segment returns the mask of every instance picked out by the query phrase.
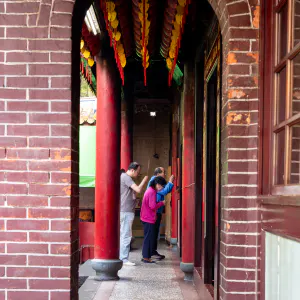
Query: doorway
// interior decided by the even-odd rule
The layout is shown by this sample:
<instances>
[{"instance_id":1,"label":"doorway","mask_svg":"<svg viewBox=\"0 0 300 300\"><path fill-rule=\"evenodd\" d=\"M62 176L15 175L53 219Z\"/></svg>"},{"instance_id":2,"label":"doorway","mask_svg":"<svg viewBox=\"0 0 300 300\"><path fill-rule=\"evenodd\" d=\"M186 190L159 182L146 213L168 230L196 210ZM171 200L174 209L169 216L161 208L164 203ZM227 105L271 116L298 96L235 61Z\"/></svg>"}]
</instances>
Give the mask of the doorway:
<instances>
[{"instance_id":1,"label":"doorway","mask_svg":"<svg viewBox=\"0 0 300 300\"><path fill-rule=\"evenodd\" d=\"M203 279L214 299L218 299L219 295L218 287L219 285L219 268L220 238L220 174L220 132L221 98L221 44L221 34L217 33L211 48L207 50L208 55L206 56L204 68L204 97L203 120L203 154L202 158L203 168L203 210L202 264L203 269L202 271Z\"/></svg>"},{"instance_id":2,"label":"doorway","mask_svg":"<svg viewBox=\"0 0 300 300\"><path fill-rule=\"evenodd\" d=\"M204 277L205 283L214 285L214 269L215 259L214 255L215 251L215 223L216 193L216 155L217 151L216 134L217 108L217 71L216 67L207 83L207 130L206 163L206 208L206 222L205 240L205 273Z\"/></svg>"}]
</instances>

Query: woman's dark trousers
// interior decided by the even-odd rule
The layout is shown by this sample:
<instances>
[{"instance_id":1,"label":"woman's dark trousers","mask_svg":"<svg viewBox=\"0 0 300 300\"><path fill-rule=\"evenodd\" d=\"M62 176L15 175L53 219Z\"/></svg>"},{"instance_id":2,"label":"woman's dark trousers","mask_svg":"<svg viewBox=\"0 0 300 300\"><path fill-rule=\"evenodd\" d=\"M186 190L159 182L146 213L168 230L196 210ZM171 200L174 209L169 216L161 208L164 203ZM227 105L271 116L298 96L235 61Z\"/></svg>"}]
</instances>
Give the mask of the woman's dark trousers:
<instances>
[{"instance_id":1,"label":"woman's dark trousers","mask_svg":"<svg viewBox=\"0 0 300 300\"><path fill-rule=\"evenodd\" d=\"M154 239L158 237L155 237L155 224L147 223L148 222L143 222L144 233L144 237L142 253L143 258L147 258L150 259L153 253L154 249Z\"/></svg>"}]
</instances>

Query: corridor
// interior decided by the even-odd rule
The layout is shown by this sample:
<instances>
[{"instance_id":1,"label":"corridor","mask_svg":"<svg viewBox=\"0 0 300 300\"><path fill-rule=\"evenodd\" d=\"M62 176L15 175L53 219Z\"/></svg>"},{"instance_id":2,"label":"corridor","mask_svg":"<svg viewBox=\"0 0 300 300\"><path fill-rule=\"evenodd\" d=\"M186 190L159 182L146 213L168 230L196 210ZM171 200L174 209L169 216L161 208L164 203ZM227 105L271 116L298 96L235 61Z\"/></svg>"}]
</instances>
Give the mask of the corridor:
<instances>
[{"instance_id":1,"label":"corridor","mask_svg":"<svg viewBox=\"0 0 300 300\"><path fill-rule=\"evenodd\" d=\"M165 260L158 262L154 265L146 265L141 263L141 246L142 240L140 239L134 244L138 244L138 248L130 253L130 260L138 264L136 267L123 267L119 272L120 280L112 282L95 282L92 277L93 271L88 261L84 267L81 267L80 276L85 275L91 275L82 286L79 291L79 300L134 300L138 299L149 300L200 300L200 299L192 283L183 281L183 274L180 270L177 255L164 242L160 246L160 252L166 256ZM84 272L92 272L89 274Z\"/></svg>"}]
</instances>

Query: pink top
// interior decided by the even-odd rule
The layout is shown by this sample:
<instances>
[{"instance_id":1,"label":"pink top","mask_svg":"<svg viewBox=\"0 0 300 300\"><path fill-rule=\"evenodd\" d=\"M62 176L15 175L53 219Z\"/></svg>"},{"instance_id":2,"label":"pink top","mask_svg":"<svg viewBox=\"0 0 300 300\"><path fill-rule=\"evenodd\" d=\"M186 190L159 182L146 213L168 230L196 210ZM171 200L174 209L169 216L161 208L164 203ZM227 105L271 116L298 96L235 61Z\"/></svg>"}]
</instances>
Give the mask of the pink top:
<instances>
[{"instance_id":1,"label":"pink top","mask_svg":"<svg viewBox=\"0 0 300 300\"><path fill-rule=\"evenodd\" d=\"M148 223L154 224L156 221L156 212L158 208L164 205L163 202L158 202L157 204L156 199L157 195L156 190L151 187L149 187L146 191L144 195L141 209L140 216L141 221Z\"/></svg>"}]
</instances>

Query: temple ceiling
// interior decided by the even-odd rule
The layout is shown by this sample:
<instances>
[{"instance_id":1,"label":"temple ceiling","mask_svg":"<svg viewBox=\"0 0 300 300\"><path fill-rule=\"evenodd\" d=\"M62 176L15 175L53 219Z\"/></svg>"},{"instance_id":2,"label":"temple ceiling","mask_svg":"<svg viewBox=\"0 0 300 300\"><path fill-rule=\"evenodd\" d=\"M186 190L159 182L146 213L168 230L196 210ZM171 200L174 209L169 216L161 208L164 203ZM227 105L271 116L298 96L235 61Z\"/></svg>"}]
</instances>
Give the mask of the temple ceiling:
<instances>
[{"instance_id":1,"label":"temple ceiling","mask_svg":"<svg viewBox=\"0 0 300 300\"><path fill-rule=\"evenodd\" d=\"M128 76L135 76L136 85L146 87L154 84L154 90L162 84L166 88L171 85L173 78L177 84L181 84L182 70L181 59L183 59L182 48L187 53L191 48L195 48L201 39L194 36L198 33L205 31L209 25L212 10L207 2L205 6L194 0L108 0L101 0L94 3L96 17L102 21L101 33L96 34L84 24L82 38L83 50L81 54L86 61L82 69L87 80L93 84L93 73L94 57L100 49L100 34L106 34L109 38L110 45L113 49L115 58L123 84ZM91 77L88 71L84 71L85 64L91 71ZM144 92L149 88L138 88Z\"/></svg>"}]
</instances>

